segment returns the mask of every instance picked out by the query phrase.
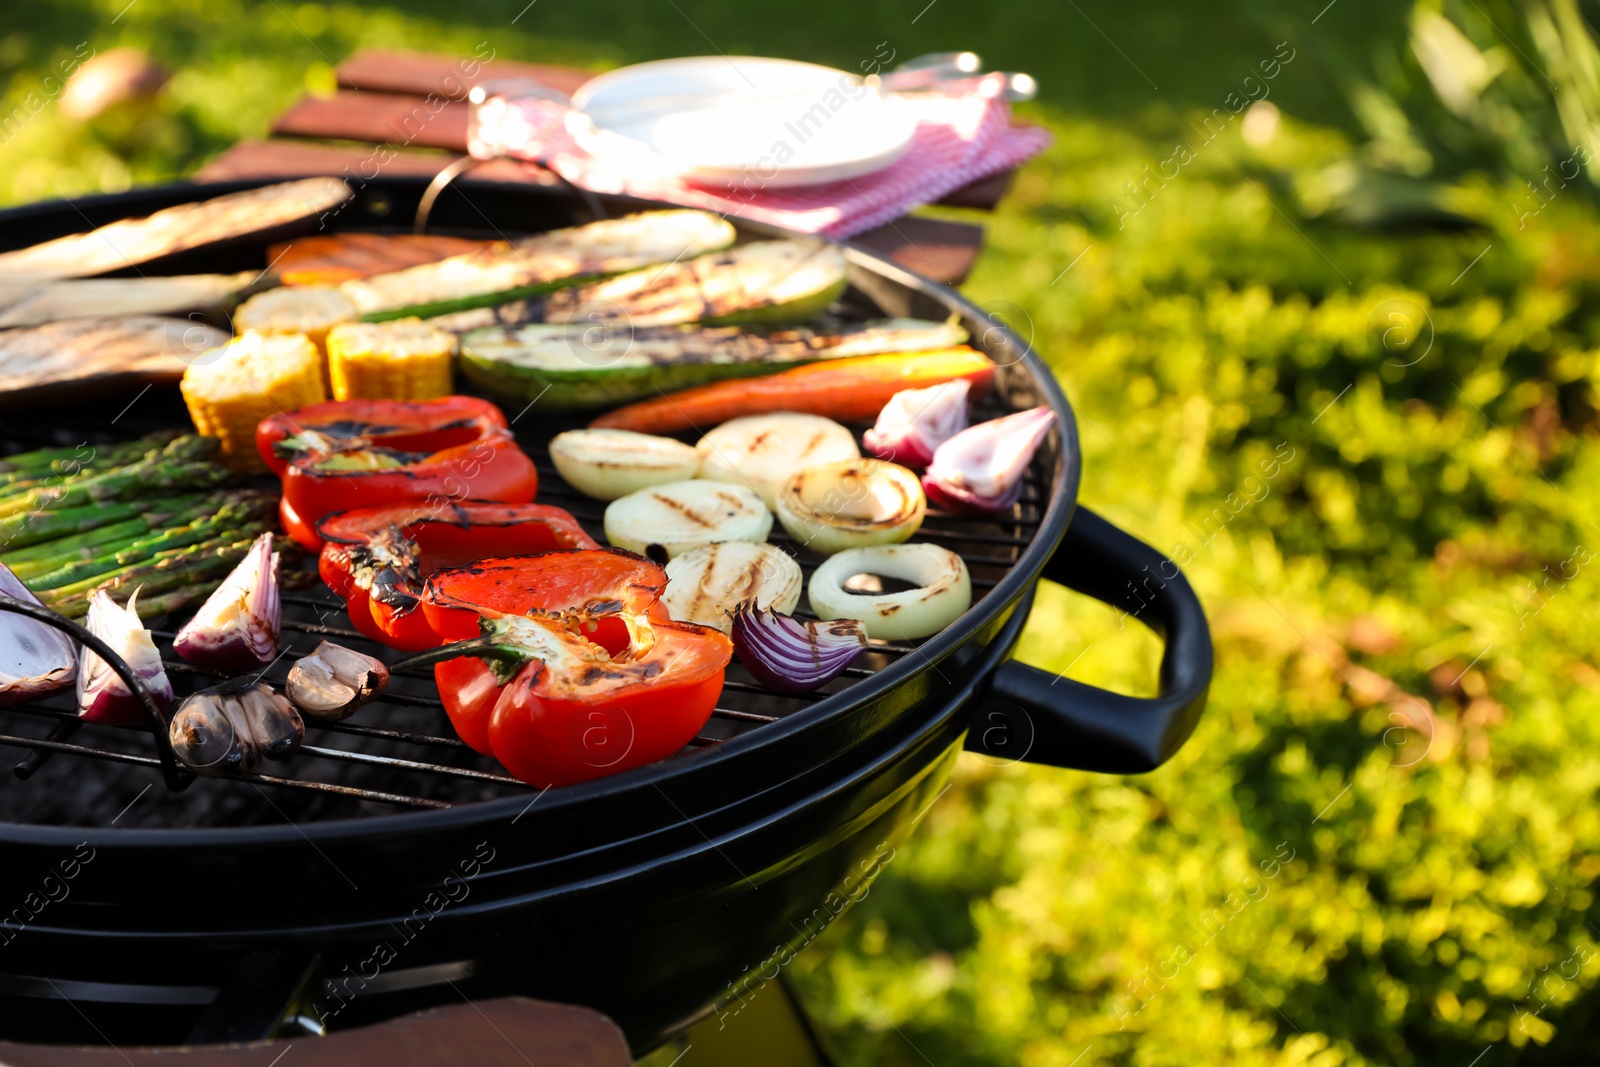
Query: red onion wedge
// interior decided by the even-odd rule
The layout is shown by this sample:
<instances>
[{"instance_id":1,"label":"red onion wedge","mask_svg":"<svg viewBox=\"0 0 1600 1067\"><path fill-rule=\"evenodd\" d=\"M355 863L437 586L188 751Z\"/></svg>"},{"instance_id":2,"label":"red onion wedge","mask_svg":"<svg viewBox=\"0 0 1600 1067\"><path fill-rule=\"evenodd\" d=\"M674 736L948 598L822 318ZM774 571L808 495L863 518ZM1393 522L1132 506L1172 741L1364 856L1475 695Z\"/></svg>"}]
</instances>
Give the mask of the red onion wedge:
<instances>
[{"instance_id":1,"label":"red onion wedge","mask_svg":"<svg viewBox=\"0 0 1600 1067\"><path fill-rule=\"evenodd\" d=\"M1043 406L995 419L966 429L939 446L921 482L929 501L948 510L991 513L1009 510L1021 496L1023 476L1034 455L1055 421L1050 407Z\"/></svg>"},{"instance_id":2,"label":"red onion wedge","mask_svg":"<svg viewBox=\"0 0 1600 1067\"><path fill-rule=\"evenodd\" d=\"M755 607L747 602L738 607L733 614L732 639L739 660L760 685L779 692L799 694L813 691L840 674L868 643L859 622L851 619L803 623L791 617Z\"/></svg>"},{"instance_id":3,"label":"red onion wedge","mask_svg":"<svg viewBox=\"0 0 1600 1067\"><path fill-rule=\"evenodd\" d=\"M0 616L0 706L35 699L73 684L77 671L77 651L73 642L65 633L24 615L7 612ZM32 605L42 606L39 600L4 564L0 562L0 593Z\"/></svg>"},{"instance_id":4,"label":"red onion wedge","mask_svg":"<svg viewBox=\"0 0 1600 1067\"><path fill-rule=\"evenodd\" d=\"M931 462L937 448L967 427L967 402L970 384L966 379L956 379L930 388L906 390L896 393L880 412L874 427L863 435L863 444L871 455L917 470L923 469Z\"/></svg>"},{"instance_id":5,"label":"red onion wedge","mask_svg":"<svg viewBox=\"0 0 1600 1067\"><path fill-rule=\"evenodd\" d=\"M135 588L125 607L118 607L105 590L97 590L91 597L85 624L91 633L102 640L127 663L144 684L163 713L171 708L174 698L173 689L161 663L160 656L149 631L144 627L137 613ZM132 725L145 722L145 712L140 702L101 657L85 648L79 666L76 689L79 716L86 721L117 725Z\"/></svg>"},{"instance_id":6,"label":"red onion wedge","mask_svg":"<svg viewBox=\"0 0 1600 1067\"><path fill-rule=\"evenodd\" d=\"M272 548L272 533L263 533L251 546L246 555L178 633L173 646L178 655L197 666L221 672L255 671L271 664L277 656L281 621L281 606L277 575L279 556Z\"/></svg>"}]
</instances>

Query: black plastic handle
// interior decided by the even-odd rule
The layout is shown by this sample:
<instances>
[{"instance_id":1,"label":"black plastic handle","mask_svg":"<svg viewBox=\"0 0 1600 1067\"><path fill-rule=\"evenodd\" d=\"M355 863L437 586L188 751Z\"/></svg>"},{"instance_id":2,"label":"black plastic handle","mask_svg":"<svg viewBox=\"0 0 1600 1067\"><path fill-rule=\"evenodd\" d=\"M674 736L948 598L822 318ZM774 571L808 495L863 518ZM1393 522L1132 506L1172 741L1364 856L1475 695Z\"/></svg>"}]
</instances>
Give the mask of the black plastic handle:
<instances>
[{"instance_id":1,"label":"black plastic handle","mask_svg":"<svg viewBox=\"0 0 1600 1067\"><path fill-rule=\"evenodd\" d=\"M974 709L965 748L1005 762L1025 761L1066 768L1120 774L1148 772L1164 763L1190 738L1204 709L1213 671L1213 649L1207 620L1192 587L1170 559L1081 506L1042 575L1118 609L1165 637L1158 696L1147 699L1116 694L1011 660L997 668L986 694Z\"/></svg>"}]
</instances>

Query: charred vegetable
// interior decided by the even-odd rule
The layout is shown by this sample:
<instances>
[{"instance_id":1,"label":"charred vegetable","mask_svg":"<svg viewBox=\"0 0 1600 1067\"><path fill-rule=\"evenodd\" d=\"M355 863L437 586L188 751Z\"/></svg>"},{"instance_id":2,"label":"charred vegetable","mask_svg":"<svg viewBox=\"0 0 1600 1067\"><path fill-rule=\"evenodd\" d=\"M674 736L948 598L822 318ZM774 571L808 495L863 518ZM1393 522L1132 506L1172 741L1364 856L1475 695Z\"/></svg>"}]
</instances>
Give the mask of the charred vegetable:
<instances>
[{"instance_id":1,"label":"charred vegetable","mask_svg":"<svg viewBox=\"0 0 1600 1067\"><path fill-rule=\"evenodd\" d=\"M789 613L797 607L804 582L802 571L793 557L775 545L763 543L727 542L698 547L671 560L666 567L668 583L663 599L673 620L700 624L730 633L732 613L744 604Z\"/></svg>"},{"instance_id":2,"label":"charred vegetable","mask_svg":"<svg viewBox=\"0 0 1600 1067\"><path fill-rule=\"evenodd\" d=\"M931 460L937 447L966 428L969 383L962 378L929 388L906 390L895 394L880 412L873 428L864 435L863 442L868 451L878 458L899 463L913 470L923 470Z\"/></svg>"},{"instance_id":3,"label":"charred vegetable","mask_svg":"<svg viewBox=\"0 0 1600 1067\"><path fill-rule=\"evenodd\" d=\"M461 498L522 504L534 498L538 476L533 462L519 448L500 409L474 397L456 396L424 401L358 400L328 402L269 416L256 428L256 448L268 467L282 479L283 493L280 515L285 529L301 546L316 552L323 544L315 525L327 515L351 509L425 499L441 507Z\"/></svg>"},{"instance_id":4,"label":"charred vegetable","mask_svg":"<svg viewBox=\"0 0 1600 1067\"><path fill-rule=\"evenodd\" d=\"M1027 467L1055 421L1050 407L1039 407L986 422L962 431L939 446L921 481L930 501L951 510L990 513L1007 511L1019 500Z\"/></svg>"},{"instance_id":5,"label":"charred vegetable","mask_svg":"<svg viewBox=\"0 0 1600 1067\"><path fill-rule=\"evenodd\" d=\"M549 452L552 461L564 480L584 494L597 499L610 501L646 488L694 478L700 466L700 457L694 448L676 440L622 430L581 429L561 433L550 441Z\"/></svg>"},{"instance_id":6,"label":"charred vegetable","mask_svg":"<svg viewBox=\"0 0 1600 1067\"><path fill-rule=\"evenodd\" d=\"M273 551L273 534L263 532L254 542L246 556L223 581L189 622L177 632L173 649L186 660L204 668L224 672L237 672L265 668L277 657L281 618L281 607L277 576L279 554Z\"/></svg>"},{"instance_id":7,"label":"charred vegetable","mask_svg":"<svg viewBox=\"0 0 1600 1067\"><path fill-rule=\"evenodd\" d=\"M511 300L593 278L692 257L732 244L734 227L715 215L703 211L675 210L642 213L554 231L517 241L508 249L485 249L398 271L344 282L341 287L367 321L446 314Z\"/></svg>"},{"instance_id":8,"label":"charred vegetable","mask_svg":"<svg viewBox=\"0 0 1600 1067\"><path fill-rule=\"evenodd\" d=\"M808 467L793 474L778 493L775 510L780 523L795 541L825 555L851 548L905 542L919 530L926 512L926 498L915 474L904 467L878 459L856 459Z\"/></svg>"},{"instance_id":9,"label":"charred vegetable","mask_svg":"<svg viewBox=\"0 0 1600 1067\"><path fill-rule=\"evenodd\" d=\"M494 756L515 776L536 786L562 785L627 770L673 754L694 737L714 710L732 651L728 638L715 630L665 619L655 604L667 579L660 567L636 556L600 550L579 550L481 562L432 576L423 605L441 636L460 639L396 665L396 670L433 663L441 699L461 739L476 750Z\"/></svg>"},{"instance_id":10,"label":"charred vegetable","mask_svg":"<svg viewBox=\"0 0 1600 1067\"><path fill-rule=\"evenodd\" d=\"M756 376L814 361L887 352L929 350L960 344L968 335L957 324L898 319L855 324L758 330L735 327L676 326L636 327L630 319L622 322L588 322L475 328L462 337L460 363L466 377L494 393L528 399L538 396L541 406L561 410L605 407L721 379Z\"/></svg>"},{"instance_id":11,"label":"charred vegetable","mask_svg":"<svg viewBox=\"0 0 1600 1067\"><path fill-rule=\"evenodd\" d=\"M138 589L134 589L125 606L119 607L105 591L96 592L90 600L85 625L90 632L104 641L136 672L160 708L165 709L172 705L174 694L150 633L139 619L136 606ZM77 700L79 717L90 722L124 725L144 720L144 710L138 699L100 656L84 648L77 675Z\"/></svg>"},{"instance_id":12,"label":"charred vegetable","mask_svg":"<svg viewBox=\"0 0 1600 1067\"><path fill-rule=\"evenodd\" d=\"M261 272L252 271L235 274L219 274L64 280L40 284L28 280L0 281L0 328L35 326L63 320L120 316L180 315L186 312L210 312L232 307L240 298L265 284Z\"/></svg>"},{"instance_id":13,"label":"charred vegetable","mask_svg":"<svg viewBox=\"0 0 1600 1067\"><path fill-rule=\"evenodd\" d=\"M78 655L74 644L66 634L46 624L15 612L7 611L0 615L0 706L35 699L71 685L76 677ZM0 564L0 594L34 605L40 602L4 564Z\"/></svg>"},{"instance_id":14,"label":"charred vegetable","mask_svg":"<svg viewBox=\"0 0 1600 1067\"><path fill-rule=\"evenodd\" d=\"M34 280L86 277L124 268L183 251L259 233L322 214L352 198L353 192L343 181L327 176L276 184L164 209L147 217L119 220L89 231L71 235L15 251L0 253L0 278Z\"/></svg>"},{"instance_id":15,"label":"charred vegetable","mask_svg":"<svg viewBox=\"0 0 1600 1067\"><path fill-rule=\"evenodd\" d=\"M772 515L758 496L745 486L700 480L689 480L641 490L611 502L604 512L604 528L608 541L614 546L647 556L654 546L671 558L702 545L732 541L764 542L772 527Z\"/></svg>"},{"instance_id":16,"label":"charred vegetable","mask_svg":"<svg viewBox=\"0 0 1600 1067\"><path fill-rule=\"evenodd\" d=\"M503 242L486 242L446 236L401 234L387 235L356 232L300 238L267 248L267 258L286 287L335 286L347 280L394 272L456 255L493 247L506 248Z\"/></svg>"},{"instance_id":17,"label":"charred vegetable","mask_svg":"<svg viewBox=\"0 0 1600 1067\"><path fill-rule=\"evenodd\" d=\"M846 261L839 248L815 238L758 242L642 270L551 294L544 302L543 321L554 323L593 323L611 321L644 327L700 322L716 325L802 322L824 311L847 287Z\"/></svg>"},{"instance_id":18,"label":"charred vegetable","mask_svg":"<svg viewBox=\"0 0 1600 1067\"><path fill-rule=\"evenodd\" d=\"M967 566L959 555L933 544L900 544L851 549L832 556L814 571L809 586L810 608L823 620L858 619L867 637L902 640L930 636L956 620L971 604L971 582ZM902 592L861 593L845 590L845 583L859 575L874 575L910 583L916 587Z\"/></svg>"},{"instance_id":19,"label":"charred vegetable","mask_svg":"<svg viewBox=\"0 0 1600 1067\"><path fill-rule=\"evenodd\" d=\"M134 381L177 381L182 375L186 360L229 340L226 332L187 319L150 316L135 316L119 318L82 318L0 332L0 400L8 407L32 402L42 394L70 395L73 400L81 399L85 385L109 386Z\"/></svg>"},{"instance_id":20,"label":"charred vegetable","mask_svg":"<svg viewBox=\"0 0 1600 1067\"><path fill-rule=\"evenodd\" d=\"M699 478L745 486L753 490L769 508L773 507L780 489L795 472L819 464L859 459L860 453L853 432L828 418L810 414L780 412L731 419L705 434L695 445L700 458Z\"/></svg>"},{"instance_id":21,"label":"charred vegetable","mask_svg":"<svg viewBox=\"0 0 1600 1067\"><path fill-rule=\"evenodd\" d=\"M203 776L216 777L253 770L263 759L284 760L300 747L304 736L304 723L298 711L285 697L249 679L235 679L194 694L184 701L169 725L169 739L175 755L186 767Z\"/></svg>"},{"instance_id":22,"label":"charred vegetable","mask_svg":"<svg viewBox=\"0 0 1600 1067\"><path fill-rule=\"evenodd\" d=\"M531 554L555 550L599 547L567 511L547 505L464 500L446 504L419 500L334 513L318 524L317 532L325 542L318 561L319 574L334 593L344 599L352 624L365 635L397 649L416 651L438 646L440 639L417 608L424 578L439 568L497 556Z\"/></svg>"},{"instance_id":23,"label":"charred vegetable","mask_svg":"<svg viewBox=\"0 0 1600 1067\"><path fill-rule=\"evenodd\" d=\"M732 638L739 661L761 685L778 692L796 694L811 692L841 674L868 643L860 622L850 619L816 622L802 622L786 615L745 604L732 617Z\"/></svg>"},{"instance_id":24,"label":"charred vegetable","mask_svg":"<svg viewBox=\"0 0 1600 1067\"><path fill-rule=\"evenodd\" d=\"M288 698L305 716L324 721L336 721L346 719L359 708L382 694L388 682L389 670L380 660L324 640L311 654L298 660L289 672L285 691Z\"/></svg>"},{"instance_id":25,"label":"charred vegetable","mask_svg":"<svg viewBox=\"0 0 1600 1067\"><path fill-rule=\"evenodd\" d=\"M977 393L985 392L994 377L994 363L985 356L966 347L938 351L854 357L801 366L759 378L716 382L629 404L592 421L591 427L628 429L648 433L671 433L763 412L805 412L845 422L871 422L897 392L966 378Z\"/></svg>"}]
</instances>

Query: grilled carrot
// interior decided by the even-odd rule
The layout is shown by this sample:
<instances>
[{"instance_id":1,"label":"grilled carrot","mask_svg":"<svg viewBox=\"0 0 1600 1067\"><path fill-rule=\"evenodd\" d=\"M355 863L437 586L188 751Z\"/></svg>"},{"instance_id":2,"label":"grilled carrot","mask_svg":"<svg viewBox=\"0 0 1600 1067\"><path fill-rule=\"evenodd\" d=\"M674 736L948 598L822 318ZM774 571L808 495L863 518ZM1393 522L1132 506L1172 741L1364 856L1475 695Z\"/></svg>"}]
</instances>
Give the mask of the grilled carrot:
<instances>
[{"instance_id":1,"label":"grilled carrot","mask_svg":"<svg viewBox=\"0 0 1600 1067\"><path fill-rule=\"evenodd\" d=\"M846 422L872 422L894 394L905 389L924 388L961 377L970 381L978 394L986 390L994 375L994 362L968 347L932 351L843 358L794 368L764 377L710 383L621 407L591 422L590 426L659 434L691 429L704 430L738 416L779 411L811 413Z\"/></svg>"},{"instance_id":2,"label":"grilled carrot","mask_svg":"<svg viewBox=\"0 0 1600 1067\"><path fill-rule=\"evenodd\" d=\"M286 285L336 285L345 280L391 272L489 246L494 243L434 235L382 235L354 232L337 235L306 237L268 248L268 259Z\"/></svg>"}]
</instances>

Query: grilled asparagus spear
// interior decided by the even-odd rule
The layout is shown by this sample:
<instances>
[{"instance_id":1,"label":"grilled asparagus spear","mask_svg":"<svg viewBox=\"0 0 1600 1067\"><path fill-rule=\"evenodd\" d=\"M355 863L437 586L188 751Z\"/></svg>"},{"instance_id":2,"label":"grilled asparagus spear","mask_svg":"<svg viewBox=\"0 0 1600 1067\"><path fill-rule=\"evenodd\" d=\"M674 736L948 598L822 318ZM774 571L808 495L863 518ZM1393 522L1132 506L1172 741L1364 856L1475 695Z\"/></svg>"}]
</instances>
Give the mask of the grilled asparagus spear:
<instances>
[{"instance_id":1,"label":"grilled asparagus spear","mask_svg":"<svg viewBox=\"0 0 1600 1067\"><path fill-rule=\"evenodd\" d=\"M159 531L81 561L71 562L26 581L35 593L69 586L87 579L108 574L130 565L160 558L172 550L220 538L231 540L254 533L258 534L269 526L267 519L272 506L266 500L227 503L214 514L205 515L185 525Z\"/></svg>"},{"instance_id":2,"label":"grilled asparagus spear","mask_svg":"<svg viewBox=\"0 0 1600 1067\"><path fill-rule=\"evenodd\" d=\"M112 502L158 490L212 488L224 484L234 476L226 469L208 460L217 450L216 439L188 434L132 463L99 472L94 471L64 479L57 483L23 490L0 499L0 519L8 520L32 512L47 511Z\"/></svg>"}]
</instances>

